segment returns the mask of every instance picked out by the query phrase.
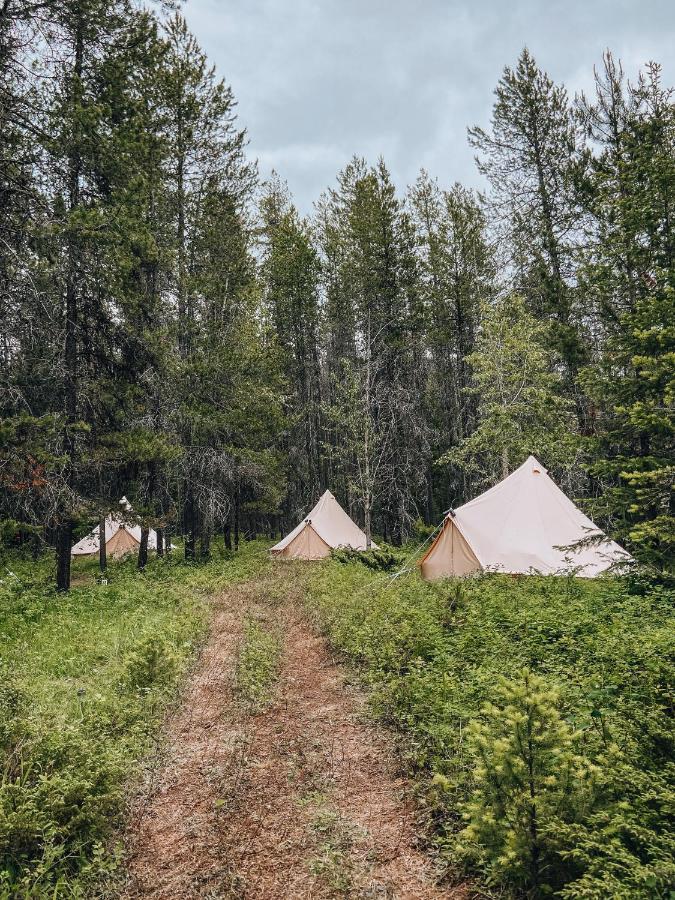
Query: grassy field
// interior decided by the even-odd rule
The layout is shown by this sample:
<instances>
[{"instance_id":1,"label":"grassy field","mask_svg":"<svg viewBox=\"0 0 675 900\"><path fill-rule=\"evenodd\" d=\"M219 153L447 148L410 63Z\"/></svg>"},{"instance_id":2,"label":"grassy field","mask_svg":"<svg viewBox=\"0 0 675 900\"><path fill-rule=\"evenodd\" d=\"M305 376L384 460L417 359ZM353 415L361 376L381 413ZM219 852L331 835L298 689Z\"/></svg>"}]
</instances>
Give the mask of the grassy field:
<instances>
[{"instance_id":1,"label":"grassy field","mask_svg":"<svg viewBox=\"0 0 675 900\"><path fill-rule=\"evenodd\" d=\"M636 581L492 576L426 585L415 572L392 580L348 558L317 567L310 596L315 615L335 647L356 663L371 688L374 713L400 731L406 760L419 775L441 853L452 867L473 873L489 896L599 898L672 898L675 880L673 820L673 595L659 585Z\"/></svg>"},{"instance_id":2,"label":"grassy field","mask_svg":"<svg viewBox=\"0 0 675 900\"><path fill-rule=\"evenodd\" d=\"M250 543L233 559L218 557L204 566L186 566L175 552L173 561L153 560L143 575L136 572L134 559L110 565L107 584L97 583L97 562L77 562L74 572L74 589L65 597L53 591L52 559L37 563L13 557L0 564L0 869L0 897L79 897L101 882L112 882L117 858L111 838L123 820L129 794L142 757L151 751L162 715L193 658L207 627L207 597L230 583L254 577L267 565L262 545Z\"/></svg>"},{"instance_id":3,"label":"grassy field","mask_svg":"<svg viewBox=\"0 0 675 900\"><path fill-rule=\"evenodd\" d=\"M405 761L417 775L440 855L454 872L471 872L484 896L560 897L575 900L610 898L671 898L673 882L673 595L664 586L640 580L482 577L427 585L413 572L394 579L348 554L310 567L307 603L319 626L370 687L374 714L399 732ZM187 566L175 554L173 561L153 560L142 575L132 560L110 566L107 584L98 583L96 562L77 563L72 593L62 597L52 590L52 560L4 559L0 572L0 898L80 897L115 892L118 855L115 844L140 767L154 748L158 726L206 632L208 597L232 583L259 578L269 567L263 544L251 543L233 560L218 555L207 565ZM279 665L279 636L253 619L246 622L236 669L237 694L255 709L265 706Z\"/></svg>"}]
</instances>

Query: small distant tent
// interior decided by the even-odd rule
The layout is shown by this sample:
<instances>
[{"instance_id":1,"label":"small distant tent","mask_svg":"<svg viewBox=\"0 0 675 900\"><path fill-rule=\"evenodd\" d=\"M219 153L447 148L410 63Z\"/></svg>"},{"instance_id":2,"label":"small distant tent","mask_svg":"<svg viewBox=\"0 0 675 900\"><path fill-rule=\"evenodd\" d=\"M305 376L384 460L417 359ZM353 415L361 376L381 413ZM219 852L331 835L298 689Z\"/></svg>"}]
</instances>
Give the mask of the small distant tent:
<instances>
[{"instance_id":1,"label":"small distant tent","mask_svg":"<svg viewBox=\"0 0 675 900\"><path fill-rule=\"evenodd\" d=\"M631 561L630 555L616 543L606 538L598 527L594 525L556 485L535 457L531 456L517 470L486 492L462 506L449 512L438 535L420 563L422 577L428 580L451 576L462 576L483 570L515 574L561 574L573 571L580 577L594 577L614 565ZM562 549L588 538L594 539L575 550Z\"/></svg>"},{"instance_id":2,"label":"small distant tent","mask_svg":"<svg viewBox=\"0 0 675 900\"><path fill-rule=\"evenodd\" d=\"M105 520L105 532L106 554L108 558L121 558L130 553L138 551L141 539L141 529L139 525L125 519L124 513L130 514L132 508L124 496L120 501L122 512L117 515L108 515ZM100 527L96 526L91 533L82 539L71 548L71 555L81 557L98 556L100 547ZM148 550L157 550L157 535L155 531L150 529L148 537Z\"/></svg>"},{"instance_id":3,"label":"small distant tent","mask_svg":"<svg viewBox=\"0 0 675 900\"><path fill-rule=\"evenodd\" d=\"M366 550L366 534L359 528L342 508L330 491L326 491L305 519L285 537L270 550L273 554L285 558L311 560L321 559L330 555L331 550L340 547L346 547L358 550ZM371 547L377 549L375 543L371 541Z\"/></svg>"}]
</instances>

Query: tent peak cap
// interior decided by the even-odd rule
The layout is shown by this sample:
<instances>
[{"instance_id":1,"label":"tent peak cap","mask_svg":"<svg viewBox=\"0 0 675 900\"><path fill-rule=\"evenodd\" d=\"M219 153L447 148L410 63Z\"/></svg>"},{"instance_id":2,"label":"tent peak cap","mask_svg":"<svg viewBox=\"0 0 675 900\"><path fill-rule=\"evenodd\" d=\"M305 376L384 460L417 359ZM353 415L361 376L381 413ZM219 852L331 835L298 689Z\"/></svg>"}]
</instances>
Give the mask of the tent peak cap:
<instances>
[{"instance_id":1,"label":"tent peak cap","mask_svg":"<svg viewBox=\"0 0 675 900\"><path fill-rule=\"evenodd\" d=\"M524 464L526 466L531 466L533 472L536 470L540 472L547 473L548 471L533 454L530 454Z\"/></svg>"}]
</instances>

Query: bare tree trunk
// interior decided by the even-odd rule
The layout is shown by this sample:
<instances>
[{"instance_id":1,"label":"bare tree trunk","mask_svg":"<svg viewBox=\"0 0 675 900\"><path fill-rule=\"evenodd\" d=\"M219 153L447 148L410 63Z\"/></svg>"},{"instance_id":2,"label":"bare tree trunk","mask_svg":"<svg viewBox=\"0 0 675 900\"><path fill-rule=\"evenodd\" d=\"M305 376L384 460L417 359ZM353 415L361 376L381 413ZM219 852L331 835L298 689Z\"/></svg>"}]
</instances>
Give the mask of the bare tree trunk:
<instances>
[{"instance_id":1,"label":"bare tree trunk","mask_svg":"<svg viewBox=\"0 0 675 900\"><path fill-rule=\"evenodd\" d=\"M71 571L71 554L73 523L70 519L59 524L56 529L56 561L57 565L56 578L57 590L64 593L70 589Z\"/></svg>"},{"instance_id":2,"label":"bare tree trunk","mask_svg":"<svg viewBox=\"0 0 675 900\"><path fill-rule=\"evenodd\" d=\"M64 368L65 372L64 395L65 416L66 420L64 431L64 454L66 458L65 477L67 481L71 479L76 448L72 427L77 420L77 350L78 306L77 285L79 270L79 249L76 238L72 235L68 238L65 301ZM57 591L68 591L70 587L71 553L73 521L69 518L57 526ZM68 160L68 209L71 214L80 207L80 179L82 166L77 138ZM84 58L84 45L83 22L80 16L76 33L72 91L79 101Z\"/></svg>"},{"instance_id":3,"label":"bare tree trunk","mask_svg":"<svg viewBox=\"0 0 675 900\"><path fill-rule=\"evenodd\" d=\"M210 556L211 530L206 524L203 528L200 541L200 558L205 562Z\"/></svg>"},{"instance_id":4,"label":"bare tree trunk","mask_svg":"<svg viewBox=\"0 0 675 900\"><path fill-rule=\"evenodd\" d=\"M188 481L186 488L184 511L185 549L185 559L192 561L196 559L196 512L192 484Z\"/></svg>"},{"instance_id":5,"label":"bare tree trunk","mask_svg":"<svg viewBox=\"0 0 675 900\"><path fill-rule=\"evenodd\" d=\"M240 497L239 490L238 488L235 496L234 511L234 547L236 553L239 550L240 534Z\"/></svg>"},{"instance_id":6,"label":"bare tree trunk","mask_svg":"<svg viewBox=\"0 0 675 900\"><path fill-rule=\"evenodd\" d=\"M372 541L371 530L372 500L372 493L370 487L370 454L371 450L370 435L371 411L371 362L372 354L371 331L371 318L369 309L367 322L366 351L365 417L364 448L364 477L366 488L364 500L364 515L366 542L366 550L370 550Z\"/></svg>"},{"instance_id":7,"label":"bare tree trunk","mask_svg":"<svg viewBox=\"0 0 675 900\"><path fill-rule=\"evenodd\" d=\"M156 531L156 551L158 557L164 557L164 529L158 528Z\"/></svg>"},{"instance_id":8,"label":"bare tree trunk","mask_svg":"<svg viewBox=\"0 0 675 900\"><path fill-rule=\"evenodd\" d=\"M106 520L104 516L99 521L99 568L101 572L105 572L107 568L107 557L106 534L106 530L105 526Z\"/></svg>"},{"instance_id":9,"label":"bare tree trunk","mask_svg":"<svg viewBox=\"0 0 675 900\"><path fill-rule=\"evenodd\" d=\"M223 531L224 541L224 545L225 549L231 552L232 550L232 525L230 519L228 518L224 525Z\"/></svg>"},{"instance_id":10,"label":"bare tree trunk","mask_svg":"<svg viewBox=\"0 0 675 900\"><path fill-rule=\"evenodd\" d=\"M146 567L148 559L148 546L149 528L144 525L141 528L141 537L138 556L138 569L142 571Z\"/></svg>"}]
</instances>

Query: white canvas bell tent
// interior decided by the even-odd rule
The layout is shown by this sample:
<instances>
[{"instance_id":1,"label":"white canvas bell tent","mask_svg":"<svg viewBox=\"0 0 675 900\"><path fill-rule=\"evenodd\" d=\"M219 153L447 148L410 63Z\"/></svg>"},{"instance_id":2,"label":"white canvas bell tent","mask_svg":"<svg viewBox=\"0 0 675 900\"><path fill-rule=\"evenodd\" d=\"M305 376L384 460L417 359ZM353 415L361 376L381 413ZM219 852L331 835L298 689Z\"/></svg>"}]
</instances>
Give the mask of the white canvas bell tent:
<instances>
[{"instance_id":1,"label":"white canvas bell tent","mask_svg":"<svg viewBox=\"0 0 675 900\"><path fill-rule=\"evenodd\" d=\"M322 559L330 555L331 550L340 547L346 547L358 550L365 550L367 541L365 533L358 527L340 505L330 491L326 491L305 519L285 537L271 549L272 554L286 558L310 560ZM375 543L371 541L371 548L377 549Z\"/></svg>"},{"instance_id":2,"label":"white canvas bell tent","mask_svg":"<svg viewBox=\"0 0 675 900\"><path fill-rule=\"evenodd\" d=\"M617 544L605 537L597 526L577 508L548 475L546 469L531 455L517 470L486 492L448 514L438 535L420 563L422 577L428 580L451 576L461 576L483 570L515 574L560 574L572 572L581 577L593 577L619 563L632 561L630 555ZM595 539L573 550L563 549L589 538Z\"/></svg>"},{"instance_id":3,"label":"white canvas bell tent","mask_svg":"<svg viewBox=\"0 0 675 900\"><path fill-rule=\"evenodd\" d=\"M108 515L105 520L105 532L106 554L108 558L119 559L130 553L138 551L141 539L141 526L124 517L132 512L126 496L119 501L122 511L119 515ZM99 554L100 544L100 527L96 526L91 533L82 539L71 548L71 556L95 556ZM157 550L157 533L151 528L148 535L148 550Z\"/></svg>"}]
</instances>

